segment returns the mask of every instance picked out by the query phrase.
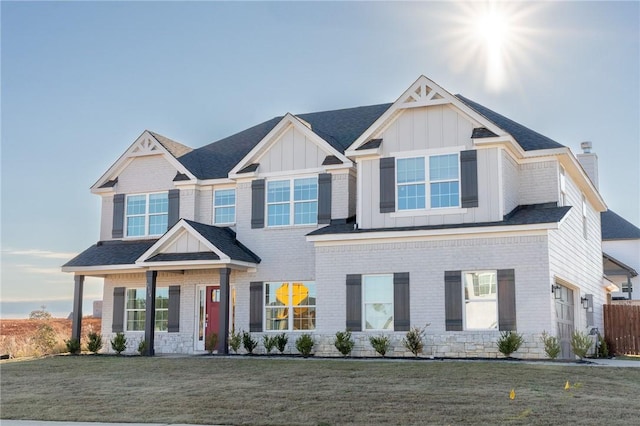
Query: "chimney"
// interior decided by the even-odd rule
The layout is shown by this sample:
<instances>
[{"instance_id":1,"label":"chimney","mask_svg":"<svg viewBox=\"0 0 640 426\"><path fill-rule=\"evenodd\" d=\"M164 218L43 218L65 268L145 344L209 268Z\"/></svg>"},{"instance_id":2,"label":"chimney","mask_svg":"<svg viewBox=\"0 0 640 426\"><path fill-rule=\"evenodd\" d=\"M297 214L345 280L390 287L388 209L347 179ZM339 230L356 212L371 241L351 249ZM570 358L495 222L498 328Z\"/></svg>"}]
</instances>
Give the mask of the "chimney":
<instances>
[{"instance_id":1,"label":"chimney","mask_svg":"<svg viewBox=\"0 0 640 426\"><path fill-rule=\"evenodd\" d=\"M591 152L592 146L592 142L586 141L580 144L583 153L577 155L577 158L580 163L588 176L594 185L596 189L599 189L598 178L598 158L596 154Z\"/></svg>"}]
</instances>

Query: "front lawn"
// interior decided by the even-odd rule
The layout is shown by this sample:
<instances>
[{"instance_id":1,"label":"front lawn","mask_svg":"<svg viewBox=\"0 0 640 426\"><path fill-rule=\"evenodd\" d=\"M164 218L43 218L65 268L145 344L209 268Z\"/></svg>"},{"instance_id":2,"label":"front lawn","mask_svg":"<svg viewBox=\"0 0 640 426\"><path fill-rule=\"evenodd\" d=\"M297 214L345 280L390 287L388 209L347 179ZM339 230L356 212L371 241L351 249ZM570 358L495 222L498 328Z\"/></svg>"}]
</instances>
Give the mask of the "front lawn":
<instances>
[{"instance_id":1,"label":"front lawn","mask_svg":"<svg viewBox=\"0 0 640 426\"><path fill-rule=\"evenodd\" d=\"M515 362L433 361L371 361L295 359L271 359L263 357L220 358L216 357L155 358L100 356L59 356L28 361L1 364L0 418L9 419L76 421L138 422L221 424L595 424L632 424L637 421L640 410L640 369ZM515 390L515 399L510 399L511 388ZM568 380L571 388L564 389Z\"/></svg>"}]
</instances>

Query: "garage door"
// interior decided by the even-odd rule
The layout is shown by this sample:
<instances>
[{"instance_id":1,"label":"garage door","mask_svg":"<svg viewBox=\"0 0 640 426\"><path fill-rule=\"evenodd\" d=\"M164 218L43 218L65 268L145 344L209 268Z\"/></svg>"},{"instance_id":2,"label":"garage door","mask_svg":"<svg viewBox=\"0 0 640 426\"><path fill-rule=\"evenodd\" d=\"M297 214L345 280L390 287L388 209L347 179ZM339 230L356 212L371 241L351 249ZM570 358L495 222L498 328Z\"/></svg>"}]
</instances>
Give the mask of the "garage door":
<instances>
[{"instance_id":1,"label":"garage door","mask_svg":"<svg viewBox=\"0 0 640 426\"><path fill-rule=\"evenodd\" d=\"M557 323L557 333L561 348L561 357L567 359L573 359L574 355L571 346L571 337L574 330L574 303L573 290L560 285L558 290L556 290L556 294L562 297L555 299L555 303Z\"/></svg>"}]
</instances>

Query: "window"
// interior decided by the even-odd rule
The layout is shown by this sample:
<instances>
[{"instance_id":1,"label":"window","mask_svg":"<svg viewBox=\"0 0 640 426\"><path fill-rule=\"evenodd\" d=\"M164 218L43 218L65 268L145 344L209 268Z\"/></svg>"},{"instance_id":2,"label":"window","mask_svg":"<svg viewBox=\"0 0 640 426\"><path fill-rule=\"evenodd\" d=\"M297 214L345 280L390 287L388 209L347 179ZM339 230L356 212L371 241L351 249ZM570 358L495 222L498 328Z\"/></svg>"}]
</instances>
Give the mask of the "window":
<instances>
[{"instance_id":1,"label":"window","mask_svg":"<svg viewBox=\"0 0 640 426\"><path fill-rule=\"evenodd\" d=\"M460 207L460 171L458 154L448 154L423 157L397 159L396 176L398 198L397 202L398 210L413 210L429 208L433 209L438 208ZM430 199L427 207L426 199ZM426 168L428 158L428 171Z\"/></svg>"},{"instance_id":2,"label":"window","mask_svg":"<svg viewBox=\"0 0 640 426\"><path fill-rule=\"evenodd\" d=\"M145 327L146 293L146 288L136 288L134 289L127 289L126 294L125 311L126 331L144 331ZM169 295L168 287L156 288L155 331L168 331L168 317Z\"/></svg>"},{"instance_id":3,"label":"window","mask_svg":"<svg viewBox=\"0 0 640 426\"><path fill-rule=\"evenodd\" d=\"M218 190L214 191L214 224L230 224L235 223L235 203L236 194L235 189L227 189L225 190Z\"/></svg>"},{"instance_id":4,"label":"window","mask_svg":"<svg viewBox=\"0 0 640 426\"><path fill-rule=\"evenodd\" d=\"M291 224L292 216L294 225L317 224L318 206L318 186L317 177L288 180L270 181L267 185L267 214L268 226L286 226Z\"/></svg>"},{"instance_id":5,"label":"window","mask_svg":"<svg viewBox=\"0 0 640 426\"><path fill-rule=\"evenodd\" d=\"M363 278L363 310L365 330L394 330L394 298L393 275L365 275Z\"/></svg>"},{"instance_id":6,"label":"window","mask_svg":"<svg viewBox=\"0 0 640 426\"><path fill-rule=\"evenodd\" d=\"M566 197L567 199L566 190L566 173L564 168L560 166L560 206L566 206L567 202Z\"/></svg>"},{"instance_id":7,"label":"window","mask_svg":"<svg viewBox=\"0 0 640 426\"><path fill-rule=\"evenodd\" d=\"M465 329L471 330L476 329L498 329L497 288L497 271L481 271L479 272L468 272L464 273L464 309Z\"/></svg>"},{"instance_id":8,"label":"window","mask_svg":"<svg viewBox=\"0 0 640 426\"><path fill-rule=\"evenodd\" d=\"M583 232L583 236L586 240L588 236L587 209L587 204L585 195L583 193L582 198L582 212Z\"/></svg>"},{"instance_id":9,"label":"window","mask_svg":"<svg viewBox=\"0 0 640 426\"><path fill-rule=\"evenodd\" d=\"M167 231L168 217L168 193L164 193L130 195L126 197L126 234L128 237L137 236L160 235Z\"/></svg>"},{"instance_id":10,"label":"window","mask_svg":"<svg viewBox=\"0 0 640 426\"><path fill-rule=\"evenodd\" d=\"M264 294L265 296L265 330L270 331L315 330L316 306L316 289L315 282L269 282L265 284Z\"/></svg>"}]
</instances>

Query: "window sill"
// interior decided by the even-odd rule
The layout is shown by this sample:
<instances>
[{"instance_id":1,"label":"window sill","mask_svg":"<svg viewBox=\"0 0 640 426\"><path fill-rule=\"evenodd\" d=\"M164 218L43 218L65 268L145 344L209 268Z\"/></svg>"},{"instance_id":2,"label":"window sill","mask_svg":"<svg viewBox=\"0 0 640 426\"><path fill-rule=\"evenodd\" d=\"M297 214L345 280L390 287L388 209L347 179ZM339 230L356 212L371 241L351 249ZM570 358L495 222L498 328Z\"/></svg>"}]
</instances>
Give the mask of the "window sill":
<instances>
[{"instance_id":1,"label":"window sill","mask_svg":"<svg viewBox=\"0 0 640 426\"><path fill-rule=\"evenodd\" d=\"M436 209L426 209L406 210L398 211L390 213L390 217L395 218L422 216L445 215L462 214L466 214L469 210L466 208L438 208Z\"/></svg>"}]
</instances>

